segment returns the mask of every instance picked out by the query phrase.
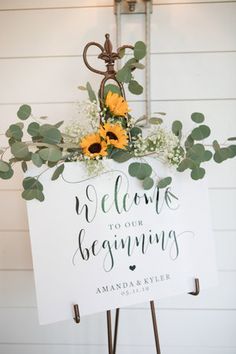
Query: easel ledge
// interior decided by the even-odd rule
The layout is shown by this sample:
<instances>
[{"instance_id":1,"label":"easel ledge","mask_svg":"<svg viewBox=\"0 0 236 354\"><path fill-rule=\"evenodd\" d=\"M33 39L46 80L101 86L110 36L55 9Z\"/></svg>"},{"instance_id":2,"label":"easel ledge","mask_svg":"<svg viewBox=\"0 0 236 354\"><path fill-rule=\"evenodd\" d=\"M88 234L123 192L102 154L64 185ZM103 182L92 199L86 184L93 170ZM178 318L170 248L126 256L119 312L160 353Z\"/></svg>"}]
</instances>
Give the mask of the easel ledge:
<instances>
[{"instance_id":1,"label":"easel ledge","mask_svg":"<svg viewBox=\"0 0 236 354\"><path fill-rule=\"evenodd\" d=\"M111 310L106 311L107 319L107 324L108 346L108 353L111 354L116 354L117 342L119 319L120 310L118 307L116 310L115 319L114 336L112 336L112 329ZM154 301L150 301L150 305L153 327L155 341L156 351L157 354L161 354L160 344L158 332L157 322L155 309L155 305ZM80 322L80 315L79 308L78 304L74 304L74 320L78 325ZM199 295L200 291L200 282L198 278L195 278L195 291L188 293L191 295L195 296Z\"/></svg>"}]
</instances>

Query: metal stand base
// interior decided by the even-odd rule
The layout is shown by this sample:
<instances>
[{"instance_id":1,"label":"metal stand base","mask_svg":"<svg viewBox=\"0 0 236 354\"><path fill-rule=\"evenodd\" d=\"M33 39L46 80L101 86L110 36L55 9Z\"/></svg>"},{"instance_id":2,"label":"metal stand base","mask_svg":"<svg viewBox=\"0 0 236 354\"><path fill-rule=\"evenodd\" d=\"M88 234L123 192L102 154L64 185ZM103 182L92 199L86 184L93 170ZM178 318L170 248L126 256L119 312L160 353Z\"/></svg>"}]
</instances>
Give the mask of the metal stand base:
<instances>
[{"instance_id":1,"label":"metal stand base","mask_svg":"<svg viewBox=\"0 0 236 354\"><path fill-rule=\"evenodd\" d=\"M111 310L110 310L106 312L107 318L107 325L108 347L108 353L111 354L116 354L117 345L118 329L120 312L120 308L116 309L115 320L114 335L112 335L112 327ZM150 306L152 319L153 327L155 342L156 352L157 354L161 354L160 344L158 330L156 315L155 306L154 301L150 301ZM197 296L200 292L200 286L199 279L195 279L195 291L188 293L191 295ZM74 305L74 312L75 316L74 319L76 323L80 323L80 318L79 309L78 304Z\"/></svg>"}]
</instances>

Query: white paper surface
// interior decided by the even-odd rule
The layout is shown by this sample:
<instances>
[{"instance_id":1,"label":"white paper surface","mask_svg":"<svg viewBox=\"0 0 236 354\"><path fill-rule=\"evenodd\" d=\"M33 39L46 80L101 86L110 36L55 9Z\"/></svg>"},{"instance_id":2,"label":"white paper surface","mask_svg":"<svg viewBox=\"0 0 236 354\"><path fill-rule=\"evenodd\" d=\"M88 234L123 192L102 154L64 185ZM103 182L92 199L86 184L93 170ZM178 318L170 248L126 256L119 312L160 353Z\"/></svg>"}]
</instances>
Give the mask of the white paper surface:
<instances>
[{"instance_id":1,"label":"white paper surface","mask_svg":"<svg viewBox=\"0 0 236 354\"><path fill-rule=\"evenodd\" d=\"M201 289L217 285L217 277L213 238L211 232L207 183L192 181L187 174L174 172L171 188L144 190L140 181L128 175L130 161L120 164L108 159L106 171L98 177L88 178L84 163L66 163L63 175L56 181L51 181L52 169L42 174L40 181L44 185L45 201L41 203L37 201L31 201L27 203L39 316L40 323L45 324L73 318L73 304L78 304L81 316L111 309L189 292L194 290L194 278L199 277ZM170 175L170 171L153 159L148 158L160 178ZM34 176L39 173L37 167L27 172L27 176Z\"/></svg>"}]
</instances>

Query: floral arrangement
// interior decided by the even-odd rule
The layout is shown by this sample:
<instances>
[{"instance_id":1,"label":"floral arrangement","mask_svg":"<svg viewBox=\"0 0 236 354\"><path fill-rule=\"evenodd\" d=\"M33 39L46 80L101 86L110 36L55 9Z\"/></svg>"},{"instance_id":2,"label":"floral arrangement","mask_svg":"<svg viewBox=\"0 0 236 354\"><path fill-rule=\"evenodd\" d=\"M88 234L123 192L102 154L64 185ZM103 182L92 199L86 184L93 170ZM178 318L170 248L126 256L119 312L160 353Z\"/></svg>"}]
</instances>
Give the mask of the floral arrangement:
<instances>
[{"instance_id":1,"label":"floral arrangement","mask_svg":"<svg viewBox=\"0 0 236 354\"><path fill-rule=\"evenodd\" d=\"M46 168L34 177L27 177L23 179L23 188L22 197L27 200L36 199L40 201L44 201L43 186L39 178L45 171L53 167L52 181L57 179L63 172L66 162L79 161L87 165L88 175L99 175L104 169L103 160L112 159L120 163L130 160L128 171L131 176L139 180L145 190L151 189L155 184L160 188L166 188L172 181L171 177L159 178L153 170L151 165L144 158L148 156L152 156L180 172L189 170L191 178L195 180L203 179L206 170L201 165L213 159L217 164L236 156L236 145L230 145L230 140L236 140L235 136L228 139L229 143L222 146L215 140L206 148L203 141L210 136L211 130L204 122L205 118L203 114L196 112L191 115L191 119L194 124L193 128L186 136L183 132L183 123L178 120L173 121L171 130L166 129L164 124L165 114L157 111L152 117L143 116L137 119L132 116L132 111L122 94L121 85L128 84L128 89L134 94L141 94L143 90L142 86L134 79L133 70L145 68L139 61L144 58L146 51L145 44L139 41L133 47L134 57L128 60L122 68L116 74L116 78L120 85L111 84L105 85L104 97L99 99L88 82L85 87L79 86L81 90L87 91L90 100L78 103L80 117L86 118L86 126L79 119L61 128L63 121L52 125L43 121L45 117L36 118L33 114L30 106L25 104L20 107L17 113L18 121L10 126L5 134L8 139L8 145L0 149L0 179L10 179L14 173L13 166L20 162L23 171L26 172L30 163L38 167L45 165ZM23 139L26 132L30 138ZM23 124L25 120L30 121L28 125ZM8 151L12 155L6 158ZM120 57L124 54L120 52Z\"/></svg>"}]
</instances>

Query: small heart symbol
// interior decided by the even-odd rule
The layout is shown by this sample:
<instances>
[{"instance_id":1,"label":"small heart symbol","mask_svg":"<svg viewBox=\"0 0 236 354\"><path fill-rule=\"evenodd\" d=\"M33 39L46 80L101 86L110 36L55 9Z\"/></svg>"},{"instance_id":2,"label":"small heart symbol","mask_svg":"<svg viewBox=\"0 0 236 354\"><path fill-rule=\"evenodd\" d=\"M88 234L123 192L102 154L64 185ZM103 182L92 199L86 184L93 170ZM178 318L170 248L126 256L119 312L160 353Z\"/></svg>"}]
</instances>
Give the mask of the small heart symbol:
<instances>
[{"instance_id":1,"label":"small heart symbol","mask_svg":"<svg viewBox=\"0 0 236 354\"><path fill-rule=\"evenodd\" d=\"M132 272L133 271L137 268L136 267L135 265L131 265L133 266L129 266L129 268Z\"/></svg>"}]
</instances>

